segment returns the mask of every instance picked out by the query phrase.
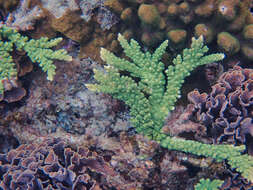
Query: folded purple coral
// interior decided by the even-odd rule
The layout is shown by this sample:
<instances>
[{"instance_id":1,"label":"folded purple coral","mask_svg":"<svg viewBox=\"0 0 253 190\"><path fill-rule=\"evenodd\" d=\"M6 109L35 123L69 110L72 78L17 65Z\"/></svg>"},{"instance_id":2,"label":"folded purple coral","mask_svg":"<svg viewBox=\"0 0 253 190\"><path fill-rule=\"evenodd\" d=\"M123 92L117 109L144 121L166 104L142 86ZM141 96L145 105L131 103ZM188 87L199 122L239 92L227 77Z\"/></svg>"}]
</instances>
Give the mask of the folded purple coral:
<instances>
[{"instance_id":1,"label":"folded purple coral","mask_svg":"<svg viewBox=\"0 0 253 190\"><path fill-rule=\"evenodd\" d=\"M22 145L17 148L12 150L6 154L0 154L0 189L21 189L19 190L34 189L38 190L47 189L92 189L96 186L96 182L90 175L91 173L103 176L114 176L115 174L114 170L106 163L102 157L98 156L86 149L80 148L76 151L73 149L66 147L65 143L59 139L46 139L42 144L36 144Z\"/></svg>"},{"instance_id":2,"label":"folded purple coral","mask_svg":"<svg viewBox=\"0 0 253 190\"><path fill-rule=\"evenodd\" d=\"M220 143L225 142L235 144L247 144L249 149L249 144L253 143L253 74L253 69L244 69L236 65L234 68L222 74L219 78L216 84L212 86L212 90L210 94L202 93L201 95L198 90L194 90L188 94L188 99L194 104L196 113L197 120L198 120L205 124L213 138L215 143ZM252 150L247 150L253 154Z\"/></svg>"}]
</instances>

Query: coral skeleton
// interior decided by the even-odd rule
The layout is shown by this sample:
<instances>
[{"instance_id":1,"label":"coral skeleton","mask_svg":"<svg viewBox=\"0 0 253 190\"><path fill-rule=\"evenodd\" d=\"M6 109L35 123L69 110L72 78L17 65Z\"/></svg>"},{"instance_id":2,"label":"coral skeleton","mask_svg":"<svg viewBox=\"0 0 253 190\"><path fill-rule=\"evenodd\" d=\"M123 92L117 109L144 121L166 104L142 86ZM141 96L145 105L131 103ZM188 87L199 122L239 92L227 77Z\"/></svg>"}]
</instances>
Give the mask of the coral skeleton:
<instances>
[{"instance_id":1,"label":"coral skeleton","mask_svg":"<svg viewBox=\"0 0 253 190\"><path fill-rule=\"evenodd\" d=\"M35 21L40 19L45 16L44 15L42 9L38 7L40 6L34 6L32 9L30 6L30 1L28 0L21 0L19 5L18 9L17 9L8 15L7 19L5 22L6 26L17 29L19 31L24 31L34 29L34 27Z\"/></svg>"}]
</instances>

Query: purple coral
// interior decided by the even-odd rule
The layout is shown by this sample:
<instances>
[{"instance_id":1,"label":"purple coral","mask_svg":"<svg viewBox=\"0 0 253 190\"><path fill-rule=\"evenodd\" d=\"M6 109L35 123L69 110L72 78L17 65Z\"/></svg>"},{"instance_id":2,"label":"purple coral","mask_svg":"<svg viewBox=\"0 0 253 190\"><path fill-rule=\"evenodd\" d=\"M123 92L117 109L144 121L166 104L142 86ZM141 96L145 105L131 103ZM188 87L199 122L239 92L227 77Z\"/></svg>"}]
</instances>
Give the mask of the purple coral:
<instances>
[{"instance_id":1,"label":"purple coral","mask_svg":"<svg viewBox=\"0 0 253 190\"><path fill-rule=\"evenodd\" d=\"M46 139L43 143L39 144L22 145L17 148L12 150L6 154L0 154L0 189L18 189L22 190L31 189L41 190L44 189L62 189L66 190L75 189L93 189L96 185L96 181L89 174L105 176L114 176L115 174L114 170L106 163L102 157L98 156L86 149L80 148L76 151L70 148L66 147L65 143L59 139Z\"/></svg>"},{"instance_id":2,"label":"purple coral","mask_svg":"<svg viewBox=\"0 0 253 190\"><path fill-rule=\"evenodd\" d=\"M214 138L216 143L220 143L224 142L236 144L244 144L248 145L252 142L253 138L253 73L253 69L243 69L239 66L235 66L232 70L227 71L220 76L216 84L212 86L212 90L210 94L203 93L201 94L196 89L188 94L188 99L194 104L197 118L199 120L207 126L211 134Z\"/></svg>"}]
</instances>

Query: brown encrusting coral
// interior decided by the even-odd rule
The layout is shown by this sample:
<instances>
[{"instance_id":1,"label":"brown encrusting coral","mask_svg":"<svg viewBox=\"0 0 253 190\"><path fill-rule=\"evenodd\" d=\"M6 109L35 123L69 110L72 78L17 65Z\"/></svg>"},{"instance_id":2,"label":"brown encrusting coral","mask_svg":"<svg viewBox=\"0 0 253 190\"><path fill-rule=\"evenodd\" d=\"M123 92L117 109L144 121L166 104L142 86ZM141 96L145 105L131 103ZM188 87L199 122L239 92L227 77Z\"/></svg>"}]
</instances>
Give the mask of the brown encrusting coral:
<instances>
[{"instance_id":1,"label":"brown encrusting coral","mask_svg":"<svg viewBox=\"0 0 253 190\"><path fill-rule=\"evenodd\" d=\"M12 10L18 5L19 1L20 0L10 0L8 1L4 0L0 0L0 9L1 13L5 15L5 14L7 15L10 10Z\"/></svg>"},{"instance_id":2,"label":"brown encrusting coral","mask_svg":"<svg viewBox=\"0 0 253 190\"><path fill-rule=\"evenodd\" d=\"M188 43L192 36L198 37L203 34L206 42L212 44L215 49L217 44L219 49L224 51L229 57L235 55L243 55L248 61L253 59L252 53L253 49L251 42L252 38L248 34L252 33L253 16L250 12L250 0L216 0L194 1L179 1L175 0L171 1L153 0L133 1L127 2L118 0L123 8L121 15L122 22L120 26L120 31L123 35L125 31L125 25L135 34L135 38L141 40L143 44L149 47L152 46L154 47L166 38L170 39L173 44L173 50L182 50ZM129 12L131 9L131 17L136 17L139 19L135 19L135 24L129 23L129 19L126 19L125 12ZM180 31L177 36L172 34L176 31ZM136 25L141 27L134 28Z\"/></svg>"},{"instance_id":3,"label":"brown encrusting coral","mask_svg":"<svg viewBox=\"0 0 253 190\"><path fill-rule=\"evenodd\" d=\"M85 58L90 57L96 61L99 61L99 48L102 46L115 52L120 52L116 39L117 33L121 33L128 39L131 37L137 39L149 48L154 48L166 38L170 39L173 44L172 50L181 51L190 41L191 37L203 35L207 43L214 45L211 48L217 49L217 46L229 56L242 55L248 60L253 60L252 33L253 16L250 10L250 0L230 0L180 1L175 0L171 1L153 0L128 1L116 0L70 0L66 1L62 0L57 1L49 0L34 1L22 0L17 10L12 12L7 20L7 25L23 30L32 29L35 23L41 23L36 25L42 35L50 36L56 32L59 32L77 42L81 45L80 57ZM47 25L47 32L45 32L45 25ZM180 31L179 35L173 35ZM42 22L41 18L44 18Z\"/></svg>"},{"instance_id":4,"label":"brown encrusting coral","mask_svg":"<svg viewBox=\"0 0 253 190\"><path fill-rule=\"evenodd\" d=\"M205 124L208 130L214 139L215 143L221 143L223 142L235 144L246 144L249 150L248 151L252 153L252 151L249 145L253 140L253 120L252 122L253 114L253 69L244 69L239 66L234 66L234 68L222 74L219 78L216 84L212 86L212 90L210 94L202 93L201 95L198 90L194 90L188 94L188 99L194 104L197 120Z\"/></svg>"},{"instance_id":5,"label":"brown encrusting coral","mask_svg":"<svg viewBox=\"0 0 253 190\"><path fill-rule=\"evenodd\" d=\"M193 30L196 36L203 35L207 42L208 43L213 42L217 44L219 48L229 55L235 55L240 51L246 58L252 60L252 56L249 51L252 51L252 46L248 43L246 38L242 31L246 29L250 30L249 25L252 24L252 16L250 13L249 8L250 0L237 1L239 0L210 0L195 2L183 1L172 3L168 5L168 14L171 16L168 20L170 28L181 28L187 29L187 33L189 36L192 32L191 26L193 26ZM175 23L175 21L179 21L179 24ZM247 47L247 51L243 49ZM215 42L216 38L218 40Z\"/></svg>"},{"instance_id":6,"label":"brown encrusting coral","mask_svg":"<svg viewBox=\"0 0 253 190\"><path fill-rule=\"evenodd\" d=\"M6 90L4 93L5 94L0 94L0 101L7 101L5 102L10 103L15 102L20 100L26 95L26 91L22 86L20 82L18 81L17 77L13 77L13 78L6 79L2 81L3 85Z\"/></svg>"}]
</instances>

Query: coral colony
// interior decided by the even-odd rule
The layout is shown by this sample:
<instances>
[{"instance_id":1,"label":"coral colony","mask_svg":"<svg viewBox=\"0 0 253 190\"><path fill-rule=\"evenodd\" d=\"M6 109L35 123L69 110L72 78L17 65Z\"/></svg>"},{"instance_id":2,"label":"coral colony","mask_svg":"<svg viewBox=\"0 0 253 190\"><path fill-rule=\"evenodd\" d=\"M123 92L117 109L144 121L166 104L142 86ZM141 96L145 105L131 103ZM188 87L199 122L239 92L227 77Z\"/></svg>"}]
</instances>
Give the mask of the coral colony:
<instances>
[{"instance_id":1,"label":"coral colony","mask_svg":"<svg viewBox=\"0 0 253 190\"><path fill-rule=\"evenodd\" d=\"M28 37L24 37L20 35L17 31L11 28L4 26L3 25L0 29L1 40L0 43L0 54L1 58L0 63L0 72L1 70L0 79L1 83L0 84L0 93L3 94L4 90L3 81L9 78L13 78L17 77L17 72L15 68L15 65L12 58L10 54L13 50L14 44L19 51L23 50L27 52L27 56L34 62L38 62L43 71L47 73L47 79L52 81L55 74L55 70L56 68L53 63L53 59L63 60L68 61L72 60L71 56L67 55L66 51L62 49L55 51L49 49L55 46L62 41L62 38L58 38L50 40L47 38L41 38L37 40L32 39L28 41Z\"/></svg>"},{"instance_id":2,"label":"coral colony","mask_svg":"<svg viewBox=\"0 0 253 190\"><path fill-rule=\"evenodd\" d=\"M162 147L174 150L178 150L202 156L212 157L218 161L227 160L230 165L238 171L246 178L251 181L253 180L253 159L248 155L242 155L241 152L246 148L243 146L234 147L231 145L212 145L204 144L194 141L180 139L166 135L160 131L165 118L168 114L168 112L174 109L174 105L178 97L180 97L180 90L186 76L189 76L191 71L198 66L224 59L224 54L212 54L204 56L208 49L203 43L203 38L195 39L193 37L191 48L183 50L183 56L179 55L173 60L174 66L171 64L165 72L165 77L162 72L164 68L163 64L160 60L165 51L168 42L166 41L157 48L153 54L141 52L141 48L134 39L129 44L122 35L118 35L118 39L126 55L134 61L132 62L117 57L112 53L102 48L101 51L101 57L108 64L105 67L106 73L94 69L95 77L98 83L85 85L91 90L110 94L114 97L124 101L130 107L131 121L137 132L141 133L160 143ZM130 76L124 76L119 73L123 70L129 71ZM137 77L139 79L138 83L131 77Z\"/></svg>"},{"instance_id":3,"label":"coral colony","mask_svg":"<svg viewBox=\"0 0 253 190\"><path fill-rule=\"evenodd\" d=\"M212 86L212 90L210 94L202 93L201 95L197 89L188 94L188 98L194 105L196 113L197 119L203 123L211 129L213 138L215 143L222 143L227 142L231 144L248 144L247 140L250 141L245 137L248 135L253 135L251 130L253 114L251 110L252 99L253 81L252 82L253 74L253 69L243 69L239 66L234 66L234 68L222 74L219 78L216 84ZM253 152L253 147L248 146L249 152Z\"/></svg>"},{"instance_id":4,"label":"coral colony","mask_svg":"<svg viewBox=\"0 0 253 190\"><path fill-rule=\"evenodd\" d=\"M131 40L130 45L123 36L119 34L118 39L126 55L134 61L132 63L126 60L117 57L105 49L101 48L101 58L108 64L105 68L107 75L100 71L94 69L95 75L95 79L100 83L93 85L86 85L89 89L112 94L112 96L121 100L131 107L131 123L135 126L137 131L153 139L158 140L160 139L160 130L169 111L173 110L176 101L180 95L180 90L186 76L189 76L191 71L198 66L224 59L224 54L213 54L205 56L204 55L209 49L203 45L203 38L193 39L192 45L190 49L184 49L183 56L179 55L173 60L174 66L170 65L165 71L166 75L162 73L164 69L164 64L160 61L168 45L168 41L163 42L156 50L153 54L141 52L141 48L135 40ZM121 76L119 72L121 69L129 72L131 76ZM137 77L141 80L137 83L130 77L136 77Z\"/></svg>"},{"instance_id":5,"label":"coral colony","mask_svg":"<svg viewBox=\"0 0 253 190\"><path fill-rule=\"evenodd\" d=\"M0 0L0 185L0 190L53 189L57 190L92 189L113 189L117 190L134 189L183 189L208 190L253 189L253 74L252 64L253 56L253 27L252 0L213 0L197 1L175 0L171 1L157 0L16 0L8 1ZM206 73L206 80L200 82L195 79L203 76L194 69L202 66ZM190 101L187 107L175 103L182 95ZM197 85L209 84L205 92ZM184 83L194 70L197 72L188 78L191 84ZM47 74L47 79L55 82L46 82L43 72ZM34 63L38 63L39 69L35 69ZM72 61L64 64L60 61ZM55 49L61 46L65 49Z\"/></svg>"}]
</instances>

